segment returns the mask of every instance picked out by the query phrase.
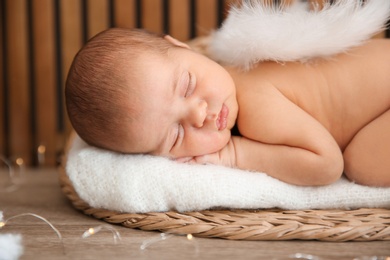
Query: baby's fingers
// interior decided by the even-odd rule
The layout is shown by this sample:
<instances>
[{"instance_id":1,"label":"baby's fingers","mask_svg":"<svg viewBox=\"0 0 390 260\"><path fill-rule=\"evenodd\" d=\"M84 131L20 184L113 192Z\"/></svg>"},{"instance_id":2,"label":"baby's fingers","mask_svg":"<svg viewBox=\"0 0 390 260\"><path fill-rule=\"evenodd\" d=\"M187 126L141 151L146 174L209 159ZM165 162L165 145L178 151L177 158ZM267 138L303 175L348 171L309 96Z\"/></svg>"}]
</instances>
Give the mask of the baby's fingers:
<instances>
[{"instance_id":1,"label":"baby's fingers","mask_svg":"<svg viewBox=\"0 0 390 260\"><path fill-rule=\"evenodd\" d=\"M186 163L190 162L195 158L193 157L182 157L174 159L174 161L181 163Z\"/></svg>"},{"instance_id":2,"label":"baby's fingers","mask_svg":"<svg viewBox=\"0 0 390 260\"><path fill-rule=\"evenodd\" d=\"M199 156L191 157L184 157L173 159L177 162L181 163L196 164L218 164L218 159L217 161L218 156L216 156L213 154L208 154Z\"/></svg>"},{"instance_id":3,"label":"baby's fingers","mask_svg":"<svg viewBox=\"0 0 390 260\"><path fill-rule=\"evenodd\" d=\"M215 154L208 154L200 156L193 157L197 164L219 164L219 159L218 155L214 153Z\"/></svg>"}]
</instances>

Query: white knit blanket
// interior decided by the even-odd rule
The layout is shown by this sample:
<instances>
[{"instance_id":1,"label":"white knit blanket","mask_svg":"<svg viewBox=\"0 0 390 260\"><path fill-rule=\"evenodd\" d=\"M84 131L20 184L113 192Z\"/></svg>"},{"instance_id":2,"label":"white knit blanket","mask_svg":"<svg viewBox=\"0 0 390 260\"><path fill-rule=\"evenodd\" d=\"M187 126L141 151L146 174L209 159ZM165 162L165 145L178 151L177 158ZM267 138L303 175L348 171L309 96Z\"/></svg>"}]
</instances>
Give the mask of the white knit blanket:
<instances>
[{"instance_id":1,"label":"white knit blanket","mask_svg":"<svg viewBox=\"0 0 390 260\"><path fill-rule=\"evenodd\" d=\"M358 185L343 179L329 186L315 187L303 187L286 184L263 173L258 173L212 165L191 165L179 163L163 158L154 156L117 154L109 151L99 149L88 145L77 136L68 152L66 171L78 195L92 207L127 212L135 212L139 213L175 210L180 211L197 211L216 207L254 209L277 208L294 210L303 209L317 209L375 207L381 207L390 208L390 188L376 188Z\"/></svg>"},{"instance_id":2,"label":"white knit blanket","mask_svg":"<svg viewBox=\"0 0 390 260\"><path fill-rule=\"evenodd\" d=\"M124 155L91 147L76 136L68 153L66 171L78 195L92 207L127 212L153 212L174 210L183 211L196 211L218 207L254 209L262 208L301 209L315 209L377 207L390 208L390 188L377 188L361 186L350 182L343 178L331 185L322 187L300 187L287 184L270 177L263 173L258 173L212 165L191 165L178 163L164 158L141 155ZM258 4L249 4L240 9L233 9L222 28L213 34L210 50L216 59L229 64L249 69L255 61L271 59L280 61L297 60L306 60L312 57L322 57L345 51L349 48L362 43L383 28L390 14L390 0L367 0L363 6L358 0L339 0L335 6L327 6L321 12L309 12L303 4L284 9L270 9Z\"/></svg>"}]
</instances>

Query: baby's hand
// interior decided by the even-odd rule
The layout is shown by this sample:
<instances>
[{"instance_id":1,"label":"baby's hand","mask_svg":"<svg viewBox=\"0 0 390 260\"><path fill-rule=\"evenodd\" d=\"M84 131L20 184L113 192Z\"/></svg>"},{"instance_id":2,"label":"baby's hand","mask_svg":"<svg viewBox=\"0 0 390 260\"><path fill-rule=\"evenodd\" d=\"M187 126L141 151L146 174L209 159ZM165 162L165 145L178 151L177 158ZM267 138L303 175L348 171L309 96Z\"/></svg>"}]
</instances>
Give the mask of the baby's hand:
<instances>
[{"instance_id":1,"label":"baby's hand","mask_svg":"<svg viewBox=\"0 0 390 260\"><path fill-rule=\"evenodd\" d=\"M236 157L234 145L234 144L231 138L230 140L226 146L219 151L209 154L198 156L193 157L189 157L177 159L177 161L182 162L201 164L212 164L221 165L229 167L236 167Z\"/></svg>"}]
</instances>

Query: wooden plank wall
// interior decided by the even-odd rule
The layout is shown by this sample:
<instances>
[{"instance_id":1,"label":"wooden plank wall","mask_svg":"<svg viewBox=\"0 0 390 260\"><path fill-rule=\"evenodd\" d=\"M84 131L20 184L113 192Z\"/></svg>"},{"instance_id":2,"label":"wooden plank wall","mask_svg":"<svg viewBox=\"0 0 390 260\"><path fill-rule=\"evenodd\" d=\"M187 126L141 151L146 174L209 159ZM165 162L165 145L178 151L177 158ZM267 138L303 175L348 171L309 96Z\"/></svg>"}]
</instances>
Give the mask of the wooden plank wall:
<instances>
[{"instance_id":1,"label":"wooden plank wall","mask_svg":"<svg viewBox=\"0 0 390 260\"><path fill-rule=\"evenodd\" d=\"M220 24L227 6L236 0L0 0L0 36L1 40L0 53L0 154L12 160L22 158L27 165L36 165L41 164L51 166L56 164L65 144L66 138L71 128L65 113L63 91L65 79L74 55L88 39L97 33L109 27L143 28L160 33L168 33L183 41L209 32ZM40 152L44 154L44 161L38 160Z\"/></svg>"},{"instance_id":2,"label":"wooden plank wall","mask_svg":"<svg viewBox=\"0 0 390 260\"><path fill-rule=\"evenodd\" d=\"M63 96L64 84L69 67L75 54L88 39L97 33L109 27L145 28L158 33L168 33L182 41L206 34L220 25L230 4L238 2L241 0L0 0L0 154L12 160L22 158L27 165L53 166L57 164L59 155L62 153L66 138L71 128L65 112ZM44 160L39 160L44 155Z\"/></svg>"}]
</instances>

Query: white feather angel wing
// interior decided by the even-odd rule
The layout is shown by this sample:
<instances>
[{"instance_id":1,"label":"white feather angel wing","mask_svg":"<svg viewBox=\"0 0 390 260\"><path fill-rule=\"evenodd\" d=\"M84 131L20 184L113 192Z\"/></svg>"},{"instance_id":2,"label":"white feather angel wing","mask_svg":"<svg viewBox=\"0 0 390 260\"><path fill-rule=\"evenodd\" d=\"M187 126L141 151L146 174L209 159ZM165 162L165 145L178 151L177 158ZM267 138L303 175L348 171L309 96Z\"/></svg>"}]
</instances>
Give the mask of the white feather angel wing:
<instances>
[{"instance_id":1,"label":"white feather angel wing","mask_svg":"<svg viewBox=\"0 0 390 260\"><path fill-rule=\"evenodd\" d=\"M208 52L210 53L211 57L225 64L240 67L247 69L257 62L264 60L287 61L303 61L311 58L328 56L345 51L350 48L361 44L375 34L384 29L390 15L390 0L339 0L334 4L326 3L322 10L310 10L308 4L299 2L289 7L285 6L279 7L263 4L259 1L245 1L241 7L232 7L221 28L212 34Z\"/></svg>"}]
</instances>

